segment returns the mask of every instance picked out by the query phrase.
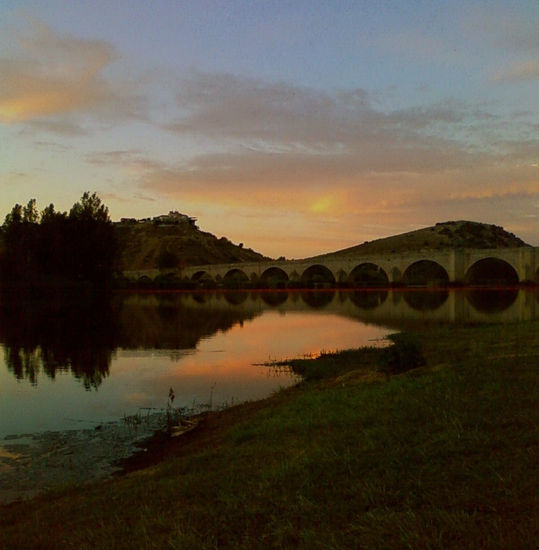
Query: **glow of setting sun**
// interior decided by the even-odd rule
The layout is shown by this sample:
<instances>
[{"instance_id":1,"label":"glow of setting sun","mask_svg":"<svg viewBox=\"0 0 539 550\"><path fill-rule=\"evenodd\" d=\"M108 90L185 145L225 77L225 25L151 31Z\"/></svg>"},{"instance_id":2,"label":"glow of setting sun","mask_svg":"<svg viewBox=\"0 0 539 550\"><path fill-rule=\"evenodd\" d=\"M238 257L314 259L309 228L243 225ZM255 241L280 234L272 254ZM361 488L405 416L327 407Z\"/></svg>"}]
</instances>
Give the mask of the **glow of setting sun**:
<instances>
[{"instance_id":1,"label":"glow of setting sun","mask_svg":"<svg viewBox=\"0 0 539 550\"><path fill-rule=\"evenodd\" d=\"M14 99L8 99L0 103L0 121L5 122L15 122L28 120L34 117L57 111L63 106L65 102L63 97L57 93L41 93L28 94L22 95Z\"/></svg>"},{"instance_id":2,"label":"glow of setting sun","mask_svg":"<svg viewBox=\"0 0 539 550\"><path fill-rule=\"evenodd\" d=\"M330 196L325 196L319 198L311 204L309 209L311 213L318 214L324 214L330 212L333 208L335 204L335 200Z\"/></svg>"}]
</instances>

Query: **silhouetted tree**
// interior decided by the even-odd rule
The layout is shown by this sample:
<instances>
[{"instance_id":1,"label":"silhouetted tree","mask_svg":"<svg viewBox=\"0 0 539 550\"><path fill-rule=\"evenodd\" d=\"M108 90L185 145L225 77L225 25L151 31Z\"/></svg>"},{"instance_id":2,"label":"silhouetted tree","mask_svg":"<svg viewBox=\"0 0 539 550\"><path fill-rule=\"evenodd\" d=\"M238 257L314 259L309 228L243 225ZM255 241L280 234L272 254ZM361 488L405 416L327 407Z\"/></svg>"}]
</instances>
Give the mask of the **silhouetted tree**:
<instances>
[{"instance_id":1,"label":"silhouetted tree","mask_svg":"<svg viewBox=\"0 0 539 550\"><path fill-rule=\"evenodd\" d=\"M40 264L45 274L52 279L59 281L68 278L68 270L67 266L71 252L68 248L66 236L69 230L68 224L67 213L56 212L52 203L42 211L41 216L39 236L39 247L37 252Z\"/></svg>"},{"instance_id":2,"label":"silhouetted tree","mask_svg":"<svg viewBox=\"0 0 539 550\"><path fill-rule=\"evenodd\" d=\"M12 286L34 286L52 283L59 284L68 282L89 283L94 287L105 288L111 285L113 276L117 250L114 230L108 214L108 210L96 193L85 192L79 202L75 203L68 214L56 212L52 203L39 214L35 199L31 199L24 208L17 203L6 217L2 229L4 240L4 251L0 265L2 280Z\"/></svg>"},{"instance_id":3,"label":"silhouetted tree","mask_svg":"<svg viewBox=\"0 0 539 550\"><path fill-rule=\"evenodd\" d=\"M35 207L35 199L31 199L26 207L16 204L6 218L3 226L4 242L4 252L1 264L3 279L10 281L23 281L34 282L38 268L36 256L38 233L38 226L37 221L39 216Z\"/></svg>"},{"instance_id":4,"label":"silhouetted tree","mask_svg":"<svg viewBox=\"0 0 539 550\"><path fill-rule=\"evenodd\" d=\"M112 282L116 257L117 248L114 230L108 214L108 209L95 193L91 195L86 191L79 202L75 203L71 209L68 217L69 237L71 253L70 274L73 279L79 281L88 281L97 286L108 287Z\"/></svg>"}]
</instances>

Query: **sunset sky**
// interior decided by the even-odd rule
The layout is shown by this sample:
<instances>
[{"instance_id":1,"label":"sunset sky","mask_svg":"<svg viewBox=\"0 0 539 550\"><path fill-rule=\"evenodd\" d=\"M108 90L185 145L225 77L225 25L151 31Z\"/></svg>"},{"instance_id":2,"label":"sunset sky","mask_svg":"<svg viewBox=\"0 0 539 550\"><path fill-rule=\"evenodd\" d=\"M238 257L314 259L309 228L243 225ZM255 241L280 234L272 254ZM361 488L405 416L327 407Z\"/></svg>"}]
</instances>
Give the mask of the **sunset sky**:
<instances>
[{"instance_id":1,"label":"sunset sky","mask_svg":"<svg viewBox=\"0 0 539 550\"><path fill-rule=\"evenodd\" d=\"M96 191L108 206L112 219L155 216L175 210L197 217L200 228L272 256L305 257L449 220L467 219L500 225L532 244L539 246L539 5L538 0L445 2L431 1L246 1L0 0L0 223L13 205L36 197L40 210L52 201L59 210L68 210L85 190Z\"/></svg>"}]
</instances>

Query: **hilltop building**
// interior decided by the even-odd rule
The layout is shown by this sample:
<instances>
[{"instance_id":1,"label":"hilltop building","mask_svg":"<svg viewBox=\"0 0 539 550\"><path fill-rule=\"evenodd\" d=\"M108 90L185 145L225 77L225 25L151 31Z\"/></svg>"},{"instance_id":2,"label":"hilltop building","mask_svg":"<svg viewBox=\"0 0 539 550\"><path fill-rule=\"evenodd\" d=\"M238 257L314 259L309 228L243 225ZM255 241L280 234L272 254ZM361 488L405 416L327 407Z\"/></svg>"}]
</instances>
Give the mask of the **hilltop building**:
<instances>
[{"instance_id":1,"label":"hilltop building","mask_svg":"<svg viewBox=\"0 0 539 550\"><path fill-rule=\"evenodd\" d=\"M140 219L130 218L121 218L120 223L125 224L143 224L166 225L173 225L188 224L195 228L198 228L196 224L196 218L188 216L177 211L171 211L165 215L161 215L151 218L144 218Z\"/></svg>"}]
</instances>

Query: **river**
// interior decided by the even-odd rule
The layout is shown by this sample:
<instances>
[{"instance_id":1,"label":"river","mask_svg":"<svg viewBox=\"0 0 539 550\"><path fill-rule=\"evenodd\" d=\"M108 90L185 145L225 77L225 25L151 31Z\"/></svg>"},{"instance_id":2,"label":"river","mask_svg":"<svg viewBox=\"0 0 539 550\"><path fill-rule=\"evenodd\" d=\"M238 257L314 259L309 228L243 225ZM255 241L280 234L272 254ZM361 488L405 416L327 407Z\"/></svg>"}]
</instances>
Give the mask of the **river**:
<instances>
[{"instance_id":1,"label":"river","mask_svg":"<svg viewBox=\"0 0 539 550\"><path fill-rule=\"evenodd\" d=\"M174 406L189 408L217 408L247 400L263 398L278 389L297 382L292 374L260 366L264 362L365 345L379 345L385 335L415 324L427 327L435 323L516 322L535 318L539 310L538 293L532 289L485 291L456 290L428 291L415 289L406 291L275 292L235 292L123 294L106 303L73 304L68 301L25 303L3 311L0 324L0 438L14 434L96 427L104 423L166 407L170 387L175 393Z\"/></svg>"}]
</instances>

